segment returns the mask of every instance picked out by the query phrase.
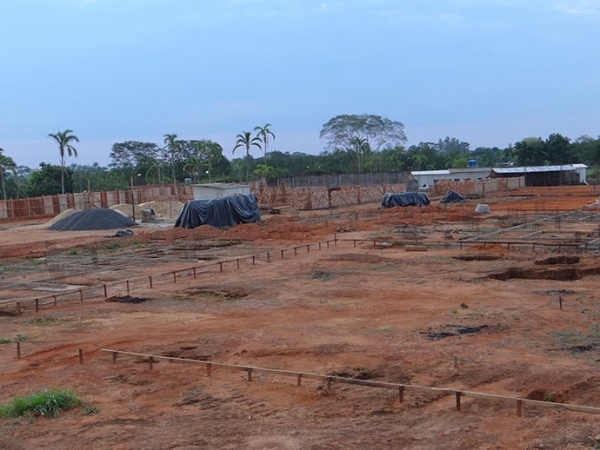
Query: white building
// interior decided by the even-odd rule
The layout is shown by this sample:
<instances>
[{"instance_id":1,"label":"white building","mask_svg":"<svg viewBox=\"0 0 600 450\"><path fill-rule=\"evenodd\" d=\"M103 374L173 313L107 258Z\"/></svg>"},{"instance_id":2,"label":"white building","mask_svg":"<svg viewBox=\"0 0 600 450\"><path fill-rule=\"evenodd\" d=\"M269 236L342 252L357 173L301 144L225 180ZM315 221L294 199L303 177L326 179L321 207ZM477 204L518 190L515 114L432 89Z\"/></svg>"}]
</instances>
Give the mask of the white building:
<instances>
[{"instance_id":1,"label":"white building","mask_svg":"<svg viewBox=\"0 0 600 450\"><path fill-rule=\"evenodd\" d=\"M418 182L419 190L429 190L430 186L435 184L441 180L448 180L458 182L469 180L475 180L489 178L491 170L491 168L475 167L469 167L465 168L455 168L443 170L417 171L411 172L412 176Z\"/></svg>"}]
</instances>

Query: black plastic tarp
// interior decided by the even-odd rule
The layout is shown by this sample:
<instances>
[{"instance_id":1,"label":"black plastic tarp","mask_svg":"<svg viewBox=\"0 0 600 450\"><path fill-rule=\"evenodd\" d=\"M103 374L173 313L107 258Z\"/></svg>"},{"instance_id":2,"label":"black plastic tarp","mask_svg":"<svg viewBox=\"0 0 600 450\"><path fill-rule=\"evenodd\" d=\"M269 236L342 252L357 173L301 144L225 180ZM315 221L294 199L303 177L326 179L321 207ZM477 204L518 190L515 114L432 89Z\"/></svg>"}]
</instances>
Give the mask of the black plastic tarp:
<instances>
[{"instance_id":1,"label":"black plastic tarp","mask_svg":"<svg viewBox=\"0 0 600 450\"><path fill-rule=\"evenodd\" d=\"M381 205L382 208L391 208L396 206L400 206L404 207L409 206L426 206L430 204L430 200L424 193L412 192L404 192L402 193L396 193L398 194L388 193L384 194Z\"/></svg>"},{"instance_id":2,"label":"black plastic tarp","mask_svg":"<svg viewBox=\"0 0 600 450\"><path fill-rule=\"evenodd\" d=\"M440 203L451 203L466 202L467 198L463 196L459 193L453 190L449 190L440 201Z\"/></svg>"},{"instance_id":3,"label":"black plastic tarp","mask_svg":"<svg viewBox=\"0 0 600 450\"><path fill-rule=\"evenodd\" d=\"M182 227L188 229L197 227L203 225L210 225L216 227L220 227L237 225L243 223L257 222L261 219L256 196L252 194L223 197L220 199L188 201L184 206L175 223L175 227Z\"/></svg>"}]
</instances>

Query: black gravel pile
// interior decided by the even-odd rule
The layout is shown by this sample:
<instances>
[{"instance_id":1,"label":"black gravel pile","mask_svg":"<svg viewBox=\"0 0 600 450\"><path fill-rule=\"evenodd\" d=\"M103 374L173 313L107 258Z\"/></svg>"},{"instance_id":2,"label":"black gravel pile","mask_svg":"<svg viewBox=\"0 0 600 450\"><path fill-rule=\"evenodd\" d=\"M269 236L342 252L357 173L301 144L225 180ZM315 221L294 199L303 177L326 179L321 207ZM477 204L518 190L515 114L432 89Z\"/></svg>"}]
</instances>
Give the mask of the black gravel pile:
<instances>
[{"instance_id":1,"label":"black gravel pile","mask_svg":"<svg viewBox=\"0 0 600 450\"><path fill-rule=\"evenodd\" d=\"M112 209L94 209L85 211L77 212L57 222L49 228L50 230L63 231L101 230L109 229L130 227L137 225L135 221L113 210Z\"/></svg>"}]
</instances>

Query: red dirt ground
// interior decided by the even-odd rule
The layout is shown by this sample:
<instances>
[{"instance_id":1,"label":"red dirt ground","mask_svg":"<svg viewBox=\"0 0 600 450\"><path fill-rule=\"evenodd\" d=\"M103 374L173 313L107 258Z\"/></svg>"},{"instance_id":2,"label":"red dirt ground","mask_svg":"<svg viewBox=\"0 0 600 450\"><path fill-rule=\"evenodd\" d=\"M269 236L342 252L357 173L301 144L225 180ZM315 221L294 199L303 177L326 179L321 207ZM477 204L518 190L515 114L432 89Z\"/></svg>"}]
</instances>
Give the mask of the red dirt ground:
<instances>
[{"instance_id":1,"label":"red dirt ground","mask_svg":"<svg viewBox=\"0 0 600 450\"><path fill-rule=\"evenodd\" d=\"M373 380L471 391L600 407L600 348L598 274L563 281L551 271L565 266L541 266L534 263L557 253L481 243L469 248L407 252L403 244L457 241L475 229L490 230L525 214L580 209L596 200L562 188L558 195L478 200L490 204L492 215L475 215L475 201L459 205L377 210L377 205L267 217L262 221L225 230L203 227L192 230L140 226L130 238L104 238L109 232L50 232L37 223L0 223L1 297L5 301L45 294L24 291L23 284L44 277L44 259L27 262L25 258L43 258L63 266L67 284L86 286L118 281L120 288L110 287L110 295L122 295L124 279L155 276L155 285L133 284L131 295L150 299L139 304L105 302L100 291L85 300L46 305L36 314L29 305L21 314L0 316L0 338L27 337L21 344L22 360L16 359L15 344L0 344L0 403L45 388L68 388L98 411L84 416L85 406L63 413L57 418L0 418L0 449L97 449L440 449L589 449L600 430L598 416L562 410L525 407L518 418L513 404L463 398L462 411L454 411L454 397L408 393L403 404L392 391L334 383L331 390L309 379L299 388L294 379L258 374L248 383L245 372L217 369L209 378L202 367L159 362L151 371L145 361L122 357L114 364L103 348L314 373L369 373ZM527 272L533 270L550 272L549 279L490 279L490 274ZM339 241L337 246L291 250L300 244L332 239L336 232L338 239L370 239L365 242ZM195 280L187 273L173 280L158 274L194 265L205 267ZM256 262L227 263L222 273L215 260L262 254ZM600 267L598 254L580 254L579 270ZM479 332L453 335L435 340L429 337L467 327L484 327ZM99 264L92 267L87 253L92 246L98 249ZM84 351L84 364L79 365L78 348ZM288 248L283 259L276 250Z\"/></svg>"}]
</instances>

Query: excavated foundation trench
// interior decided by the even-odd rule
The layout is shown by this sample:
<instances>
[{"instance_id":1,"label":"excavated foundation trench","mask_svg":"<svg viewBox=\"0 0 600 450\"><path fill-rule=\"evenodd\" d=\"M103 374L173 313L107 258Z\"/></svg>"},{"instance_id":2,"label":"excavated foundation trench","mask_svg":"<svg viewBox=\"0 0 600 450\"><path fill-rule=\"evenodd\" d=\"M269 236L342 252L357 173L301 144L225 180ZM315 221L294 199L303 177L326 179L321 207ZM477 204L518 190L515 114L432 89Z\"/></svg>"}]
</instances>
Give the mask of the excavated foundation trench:
<instances>
[{"instance_id":1,"label":"excavated foundation trench","mask_svg":"<svg viewBox=\"0 0 600 450\"><path fill-rule=\"evenodd\" d=\"M572 266L570 267L565 267L548 269L524 268L512 267L501 273L490 274L487 278L496 280L505 281L512 279L537 279L544 280L567 281L579 280L587 276L600 275L600 267L593 267L583 268Z\"/></svg>"}]
</instances>

